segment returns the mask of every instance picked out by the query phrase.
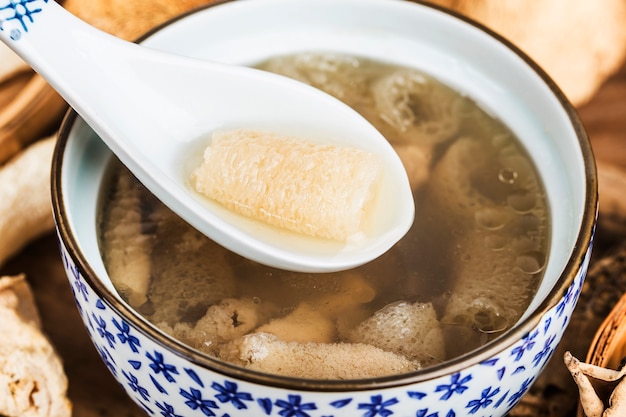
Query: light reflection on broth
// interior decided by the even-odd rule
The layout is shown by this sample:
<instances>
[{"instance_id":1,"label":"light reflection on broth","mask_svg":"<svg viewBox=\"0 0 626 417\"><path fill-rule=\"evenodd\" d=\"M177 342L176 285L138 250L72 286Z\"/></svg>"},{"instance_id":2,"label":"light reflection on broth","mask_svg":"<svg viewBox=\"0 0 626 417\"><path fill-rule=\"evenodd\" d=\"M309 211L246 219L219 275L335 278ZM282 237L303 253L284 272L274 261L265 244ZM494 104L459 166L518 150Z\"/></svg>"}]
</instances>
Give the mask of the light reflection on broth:
<instances>
[{"instance_id":1,"label":"light reflection on broth","mask_svg":"<svg viewBox=\"0 0 626 417\"><path fill-rule=\"evenodd\" d=\"M100 243L105 264L115 286L128 303L158 327L196 349L239 365L264 372L323 379L350 379L408 372L438 363L467 352L497 337L516 322L526 309L537 288L547 261L549 234L549 214L544 189L533 164L513 134L500 122L490 117L471 100L418 71L349 56L300 54L270 59L258 67L310 83L346 102L366 117L390 140L406 167L416 200L416 220L410 232L389 252L369 264L347 272L327 274L294 273L261 266L225 250L184 223L147 192L117 161L110 167L100 211Z\"/></svg>"}]
</instances>

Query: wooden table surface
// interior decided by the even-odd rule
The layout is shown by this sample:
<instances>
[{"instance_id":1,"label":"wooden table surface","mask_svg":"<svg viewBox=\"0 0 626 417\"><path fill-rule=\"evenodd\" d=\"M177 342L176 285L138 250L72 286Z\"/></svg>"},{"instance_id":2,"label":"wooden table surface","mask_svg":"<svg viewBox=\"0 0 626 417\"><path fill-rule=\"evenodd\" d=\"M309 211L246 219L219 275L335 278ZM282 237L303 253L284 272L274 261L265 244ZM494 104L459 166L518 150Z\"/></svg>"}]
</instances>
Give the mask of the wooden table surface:
<instances>
[{"instance_id":1,"label":"wooden table surface","mask_svg":"<svg viewBox=\"0 0 626 417\"><path fill-rule=\"evenodd\" d=\"M0 274L10 274L25 273L35 292L36 300L42 315L44 329L62 357L69 380L69 395L74 405L74 417L106 416L144 416L143 412L129 400L105 367L89 339L77 312L59 257L55 237L50 234L32 244L0 270ZM581 107L579 113L589 133L599 164L607 163L620 165L626 169L626 65L619 73L607 81L591 102ZM597 235L597 247L600 251L619 242L620 238L600 229ZM574 394L563 406L568 410L567 415L573 415L578 400ZM572 352L583 359L587 353L583 352ZM602 190L599 198L602 205ZM593 335L582 335L590 339ZM552 361L562 359L555 356Z\"/></svg>"}]
</instances>

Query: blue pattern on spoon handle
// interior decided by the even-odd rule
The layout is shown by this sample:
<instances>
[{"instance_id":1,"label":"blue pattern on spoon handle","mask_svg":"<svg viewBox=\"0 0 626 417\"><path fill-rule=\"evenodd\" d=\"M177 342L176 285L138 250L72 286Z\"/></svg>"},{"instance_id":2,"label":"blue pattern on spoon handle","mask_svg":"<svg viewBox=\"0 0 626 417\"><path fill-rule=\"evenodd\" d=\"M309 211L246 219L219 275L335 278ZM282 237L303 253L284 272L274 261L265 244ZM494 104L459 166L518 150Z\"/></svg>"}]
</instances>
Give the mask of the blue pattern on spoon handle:
<instances>
[{"instance_id":1,"label":"blue pattern on spoon handle","mask_svg":"<svg viewBox=\"0 0 626 417\"><path fill-rule=\"evenodd\" d=\"M23 33L29 31L29 29L35 21L35 17L43 11L43 7L49 0L11 0L0 6L0 32L5 32L11 40L16 41L21 39Z\"/></svg>"}]
</instances>

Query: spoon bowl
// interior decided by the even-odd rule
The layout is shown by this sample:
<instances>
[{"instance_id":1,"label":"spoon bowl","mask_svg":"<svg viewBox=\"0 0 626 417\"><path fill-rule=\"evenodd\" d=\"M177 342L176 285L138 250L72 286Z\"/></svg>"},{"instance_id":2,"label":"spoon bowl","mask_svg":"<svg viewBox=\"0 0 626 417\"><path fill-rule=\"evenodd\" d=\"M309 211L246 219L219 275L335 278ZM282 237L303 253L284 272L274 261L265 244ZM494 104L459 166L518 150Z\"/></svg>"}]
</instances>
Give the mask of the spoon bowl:
<instances>
[{"instance_id":1,"label":"spoon bowl","mask_svg":"<svg viewBox=\"0 0 626 417\"><path fill-rule=\"evenodd\" d=\"M35 0L26 6L10 2L3 10L13 13L0 15L0 38L48 81L77 112L136 177L168 207L201 232L232 251L255 261L278 268L307 272L329 272L352 268L377 258L397 242L413 224L414 203L406 173L398 156L386 140L370 123L349 107L325 93L288 78L246 67L214 63L165 53L122 40L98 30L77 18L53 1ZM251 128L359 148L378 155L383 163L384 171L373 233L363 239L345 244L274 230L236 216L192 190L188 183L189 174L213 131L237 128ZM383 207L392 196L394 204Z\"/></svg>"}]
</instances>

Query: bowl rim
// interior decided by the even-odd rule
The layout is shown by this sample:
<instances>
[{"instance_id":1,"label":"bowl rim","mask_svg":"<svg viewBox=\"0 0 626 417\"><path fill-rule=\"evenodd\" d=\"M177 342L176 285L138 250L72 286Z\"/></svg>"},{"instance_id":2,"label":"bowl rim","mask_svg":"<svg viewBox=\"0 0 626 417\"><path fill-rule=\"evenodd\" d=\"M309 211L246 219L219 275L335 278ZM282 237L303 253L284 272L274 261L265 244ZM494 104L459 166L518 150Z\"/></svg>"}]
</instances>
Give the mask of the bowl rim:
<instances>
[{"instance_id":1,"label":"bowl rim","mask_svg":"<svg viewBox=\"0 0 626 417\"><path fill-rule=\"evenodd\" d=\"M576 110L550 76L524 52L502 36L470 18L452 10L420 0L399 0L440 11L481 31L502 44L524 61L551 91L568 117L578 140L585 169L585 193L582 219L575 243L561 274L550 291L537 307L513 327L494 340L476 349L442 363L409 373L382 377L348 380L320 380L290 377L264 373L239 367L197 351L163 332L148 322L133 309L120 301L97 277L72 233L66 216L61 174L65 150L72 130L80 117L71 107L66 114L57 135L58 139L52 158L51 183L53 213L59 239L73 259L80 273L101 300L120 315L124 317L142 334L172 353L202 368L242 381L280 388L327 392L365 391L384 388L405 386L453 374L478 364L503 351L530 333L538 324L545 313L558 304L565 295L584 265L592 248L598 212L598 187L596 163L590 141ZM217 0L190 10L154 27L136 40L139 44L170 25L191 15L219 5L237 0Z\"/></svg>"}]
</instances>

